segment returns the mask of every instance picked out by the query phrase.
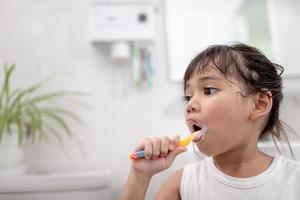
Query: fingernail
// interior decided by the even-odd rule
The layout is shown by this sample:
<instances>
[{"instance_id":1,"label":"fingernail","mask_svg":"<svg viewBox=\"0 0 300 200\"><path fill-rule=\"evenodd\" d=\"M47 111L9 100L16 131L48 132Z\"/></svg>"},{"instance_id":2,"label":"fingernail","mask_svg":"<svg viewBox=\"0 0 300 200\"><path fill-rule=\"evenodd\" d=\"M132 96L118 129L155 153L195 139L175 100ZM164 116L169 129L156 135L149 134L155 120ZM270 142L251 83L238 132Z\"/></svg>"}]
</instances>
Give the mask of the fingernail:
<instances>
[{"instance_id":1,"label":"fingernail","mask_svg":"<svg viewBox=\"0 0 300 200\"><path fill-rule=\"evenodd\" d=\"M169 148L170 150L174 150L174 145L170 145Z\"/></svg>"}]
</instances>

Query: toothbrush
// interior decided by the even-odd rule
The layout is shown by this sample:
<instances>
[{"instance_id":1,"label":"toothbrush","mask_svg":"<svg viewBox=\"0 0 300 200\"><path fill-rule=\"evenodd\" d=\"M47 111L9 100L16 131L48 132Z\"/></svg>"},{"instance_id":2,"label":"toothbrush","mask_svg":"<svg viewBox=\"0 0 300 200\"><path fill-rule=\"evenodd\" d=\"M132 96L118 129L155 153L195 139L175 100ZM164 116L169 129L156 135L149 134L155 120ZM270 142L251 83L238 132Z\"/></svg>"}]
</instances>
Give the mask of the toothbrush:
<instances>
[{"instance_id":1,"label":"toothbrush","mask_svg":"<svg viewBox=\"0 0 300 200\"><path fill-rule=\"evenodd\" d=\"M203 139L206 132L206 129L205 128L198 131L194 132L193 133L182 140L180 141L178 146L183 147L188 146L189 144L193 139L196 135L198 133L200 133L202 138ZM145 156L145 154L144 150L139 150L141 151L134 152L129 155L129 158L133 160L136 160L140 158L144 158Z\"/></svg>"}]
</instances>

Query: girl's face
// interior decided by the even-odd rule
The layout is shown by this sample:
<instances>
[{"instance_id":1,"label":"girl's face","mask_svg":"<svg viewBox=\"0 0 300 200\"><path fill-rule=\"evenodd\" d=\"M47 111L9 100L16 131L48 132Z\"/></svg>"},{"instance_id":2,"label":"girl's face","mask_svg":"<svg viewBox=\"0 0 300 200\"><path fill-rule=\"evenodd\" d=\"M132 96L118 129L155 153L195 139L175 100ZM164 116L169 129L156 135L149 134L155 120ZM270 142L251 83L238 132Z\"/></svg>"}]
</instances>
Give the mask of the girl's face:
<instances>
[{"instance_id":1,"label":"girl's face","mask_svg":"<svg viewBox=\"0 0 300 200\"><path fill-rule=\"evenodd\" d=\"M254 135L250 125L249 115L253 106L253 101L251 97L242 97L241 94L245 94L242 85L235 78L229 77L229 82L220 71L212 67L207 67L204 73L198 74L200 73L195 72L186 84L185 98L187 100L185 116L186 122L190 130L193 132L197 130L199 126L205 125L208 130L205 136L204 140L200 141L197 145L200 151L206 155L215 156L243 147L248 141L253 139Z\"/></svg>"}]
</instances>

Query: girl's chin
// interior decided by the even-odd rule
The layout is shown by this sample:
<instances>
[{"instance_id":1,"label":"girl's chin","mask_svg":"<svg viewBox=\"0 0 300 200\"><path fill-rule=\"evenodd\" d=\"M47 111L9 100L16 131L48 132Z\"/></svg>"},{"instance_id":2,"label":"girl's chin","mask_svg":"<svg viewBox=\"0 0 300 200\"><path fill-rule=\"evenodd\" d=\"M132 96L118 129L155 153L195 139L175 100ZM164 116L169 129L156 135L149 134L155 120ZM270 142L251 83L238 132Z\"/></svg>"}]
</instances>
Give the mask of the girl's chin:
<instances>
[{"instance_id":1,"label":"girl's chin","mask_svg":"<svg viewBox=\"0 0 300 200\"><path fill-rule=\"evenodd\" d=\"M203 154L207 156L214 156L216 152L214 151L212 147L213 145L209 143L206 140L205 142L205 137L204 140L199 143L196 145L199 151Z\"/></svg>"},{"instance_id":2,"label":"girl's chin","mask_svg":"<svg viewBox=\"0 0 300 200\"><path fill-rule=\"evenodd\" d=\"M210 155L210 153L207 148L206 148L202 145L201 144L197 144L197 147L199 151L203 154L208 155L206 156Z\"/></svg>"}]
</instances>

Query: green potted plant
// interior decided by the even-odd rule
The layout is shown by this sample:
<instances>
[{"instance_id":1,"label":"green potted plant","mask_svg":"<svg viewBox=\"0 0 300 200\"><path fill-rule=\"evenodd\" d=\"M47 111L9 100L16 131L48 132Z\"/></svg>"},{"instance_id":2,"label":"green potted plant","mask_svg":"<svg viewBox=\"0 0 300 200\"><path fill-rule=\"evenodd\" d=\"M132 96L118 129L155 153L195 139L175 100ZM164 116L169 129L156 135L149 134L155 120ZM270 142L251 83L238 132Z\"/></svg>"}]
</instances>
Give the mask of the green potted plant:
<instances>
[{"instance_id":1,"label":"green potted plant","mask_svg":"<svg viewBox=\"0 0 300 200\"><path fill-rule=\"evenodd\" d=\"M42 92L42 88L46 81L43 81L25 88L12 88L10 79L15 68L15 65L7 66L5 65L3 70L4 78L0 90L0 175L1 173L1 167L5 173L8 171L15 170L18 172L24 172L24 167L19 167L22 159L22 148L23 144L27 143L34 144L38 138L39 140L46 139L48 134L54 134L59 141L62 141L61 137L61 133L71 135L71 131L68 122L69 119L79 121L80 120L76 113L64 107L64 106L53 103L57 100L70 100L66 98L84 95L80 92L65 90ZM13 160L14 157L19 160Z\"/></svg>"}]
</instances>

